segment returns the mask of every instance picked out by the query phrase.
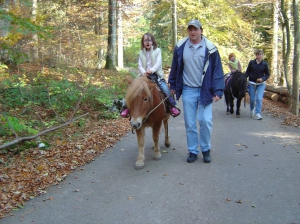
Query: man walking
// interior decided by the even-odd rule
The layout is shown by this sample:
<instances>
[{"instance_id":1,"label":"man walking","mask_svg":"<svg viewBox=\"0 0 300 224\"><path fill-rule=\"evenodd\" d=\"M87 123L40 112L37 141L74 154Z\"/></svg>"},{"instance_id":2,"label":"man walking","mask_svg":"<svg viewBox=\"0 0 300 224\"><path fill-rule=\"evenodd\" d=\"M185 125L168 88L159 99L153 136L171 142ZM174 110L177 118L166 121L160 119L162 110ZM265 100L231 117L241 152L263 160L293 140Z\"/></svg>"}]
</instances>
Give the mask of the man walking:
<instances>
[{"instance_id":1,"label":"man walking","mask_svg":"<svg viewBox=\"0 0 300 224\"><path fill-rule=\"evenodd\" d=\"M200 146L203 156L203 160L206 164L211 162L211 157L210 153L211 145L212 119L212 102L216 102L222 98L224 89L224 78L220 55L215 45L205 37L203 35L203 31L202 24L197 20L193 19L188 23L187 28L188 36L178 42L175 48L173 58L172 65L168 81L170 85L171 93L175 94L178 101L182 94L183 109L187 140L187 144L189 153L187 160L188 164L196 161L198 157L199 151L198 147ZM201 130L197 131L197 119Z\"/></svg>"}]
</instances>

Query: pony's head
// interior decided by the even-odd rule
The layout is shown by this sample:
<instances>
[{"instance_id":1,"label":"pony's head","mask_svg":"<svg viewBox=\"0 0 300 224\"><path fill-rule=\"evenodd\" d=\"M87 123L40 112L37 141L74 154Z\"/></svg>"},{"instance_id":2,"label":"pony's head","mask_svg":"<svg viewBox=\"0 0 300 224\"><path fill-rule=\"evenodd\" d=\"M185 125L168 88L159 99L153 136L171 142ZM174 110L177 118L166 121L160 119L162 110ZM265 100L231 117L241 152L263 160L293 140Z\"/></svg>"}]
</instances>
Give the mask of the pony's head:
<instances>
[{"instance_id":1,"label":"pony's head","mask_svg":"<svg viewBox=\"0 0 300 224\"><path fill-rule=\"evenodd\" d=\"M149 81L147 77L145 76L141 76L137 78L136 78L129 86L126 92L126 97L125 95L126 103L128 108L131 109L131 106L132 102L136 101L137 96L138 97L141 98L141 96L145 97L145 102L149 97L149 99L151 98L151 94L150 90L148 86Z\"/></svg>"},{"instance_id":2,"label":"pony's head","mask_svg":"<svg viewBox=\"0 0 300 224\"><path fill-rule=\"evenodd\" d=\"M141 77L136 78L129 86L126 92L126 96L125 97L127 106L130 111L131 121L130 120L131 126L135 129L139 129L142 125L143 120L147 117L147 115L153 106L153 99L150 88L151 88L156 85L152 83L151 83L149 79L145 76L141 76Z\"/></svg>"}]
</instances>

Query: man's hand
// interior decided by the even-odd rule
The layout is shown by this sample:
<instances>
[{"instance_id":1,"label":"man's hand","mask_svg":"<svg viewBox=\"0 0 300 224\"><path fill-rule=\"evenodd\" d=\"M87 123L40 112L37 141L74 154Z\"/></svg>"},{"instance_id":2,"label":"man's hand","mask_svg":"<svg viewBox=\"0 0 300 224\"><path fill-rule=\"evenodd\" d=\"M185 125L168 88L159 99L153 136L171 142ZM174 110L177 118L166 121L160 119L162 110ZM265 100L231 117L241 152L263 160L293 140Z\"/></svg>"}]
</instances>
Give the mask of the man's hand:
<instances>
[{"instance_id":1,"label":"man's hand","mask_svg":"<svg viewBox=\"0 0 300 224\"><path fill-rule=\"evenodd\" d=\"M220 100L221 98L218 96L216 94L213 98L213 102L216 102Z\"/></svg>"}]
</instances>

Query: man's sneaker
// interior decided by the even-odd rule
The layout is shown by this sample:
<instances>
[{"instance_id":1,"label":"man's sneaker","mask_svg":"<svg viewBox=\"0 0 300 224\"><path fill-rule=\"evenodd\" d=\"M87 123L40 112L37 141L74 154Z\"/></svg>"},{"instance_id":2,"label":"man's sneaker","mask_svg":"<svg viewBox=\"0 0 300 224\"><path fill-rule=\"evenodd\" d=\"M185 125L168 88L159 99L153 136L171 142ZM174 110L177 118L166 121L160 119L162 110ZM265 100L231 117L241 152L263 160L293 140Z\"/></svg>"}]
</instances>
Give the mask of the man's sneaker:
<instances>
[{"instance_id":1,"label":"man's sneaker","mask_svg":"<svg viewBox=\"0 0 300 224\"><path fill-rule=\"evenodd\" d=\"M129 109L126 108L122 110L120 114L121 116L125 118L129 117Z\"/></svg>"},{"instance_id":2,"label":"man's sneaker","mask_svg":"<svg viewBox=\"0 0 300 224\"><path fill-rule=\"evenodd\" d=\"M171 116L176 117L181 113L180 109L176 108L177 107L172 107L171 110Z\"/></svg>"},{"instance_id":3,"label":"man's sneaker","mask_svg":"<svg viewBox=\"0 0 300 224\"><path fill-rule=\"evenodd\" d=\"M255 116L255 119L260 120L262 120L262 118L260 114L261 113L257 113Z\"/></svg>"},{"instance_id":4,"label":"man's sneaker","mask_svg":"<svg viewBox=\"0 0 300 224\"><path fill-rule=\"evenodd\" d=\"M253 118L254 116L254 110L251 110L250 113L250 118Z\"/></svg>"},{"instance_id":5,"label":"man's sneaker","mask_svg":"<svg viewBox=\"0 0 300 224\"><path fill-rule=\"evenodd\" d=\"M210 163L211 161L210 150L204 152L202 152L203 156L203 159L204 163Z\"/></svg>"},{"instance_id":6,"label":"man's sneaker","mask_svg":"<svg viewBox=\"0 0 300 224\"><path fill-rule=\"evenodd\" d=\"M187 156L187 161L188 163L192 163L196 161L197 159L197 154L191 153L190 152L188 158Z\"/></svg>"}]
</instances>

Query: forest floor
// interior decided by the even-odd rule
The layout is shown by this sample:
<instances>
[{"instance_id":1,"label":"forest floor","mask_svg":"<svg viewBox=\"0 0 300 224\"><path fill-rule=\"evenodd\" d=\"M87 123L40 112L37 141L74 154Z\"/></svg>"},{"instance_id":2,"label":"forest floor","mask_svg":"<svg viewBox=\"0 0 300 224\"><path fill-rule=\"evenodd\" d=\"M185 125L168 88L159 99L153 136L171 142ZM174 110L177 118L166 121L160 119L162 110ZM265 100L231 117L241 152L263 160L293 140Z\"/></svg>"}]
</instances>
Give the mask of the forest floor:
<instances>
[{"instance_id":1,"label":"forest floor","mask_svg":"<svg viewBox=\"0 0 300 224\"><path fill-rule=\"evenodd\" d=\"M95 115L91 114L86 119L84 127L79 129L77 125L71 124L65 127L61 131L68 137L63 141L59 138L53 137L49 143L51 147L47 149L39 148L31 148L25 151L17 153L10 153L0 154L0 219L11 214L10 211L17 209L22 209L29 200L41 194L46 194L49 187L63 181L68 174L78 169L83 169L81 166L92 161L103 153L108 148L113 147L115 143L121 139L123 135L130 130L128 119L99 120L95 120ZM300 118L293 115L287 111L287 106L282 103L264 99L263 106L263 110L268 114L272 114L272 116L282 118L282 124L300 127Z\"/></svg>"}]
</instances>

